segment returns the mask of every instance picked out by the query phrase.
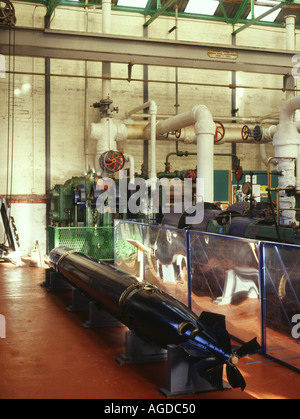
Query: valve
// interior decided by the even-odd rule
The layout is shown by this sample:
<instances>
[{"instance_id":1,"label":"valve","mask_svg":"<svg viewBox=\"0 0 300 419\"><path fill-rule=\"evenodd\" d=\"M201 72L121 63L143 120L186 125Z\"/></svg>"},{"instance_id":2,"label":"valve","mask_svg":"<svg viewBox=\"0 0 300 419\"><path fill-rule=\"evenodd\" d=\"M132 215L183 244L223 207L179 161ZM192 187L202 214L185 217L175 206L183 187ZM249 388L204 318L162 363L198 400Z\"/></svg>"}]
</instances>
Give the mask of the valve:
<instances>
[{"instance_id":1,"label":"valve","mask_svg":"<svg viewBox=\"0 0 300 419\"><path fill-rule=\"evenodd\" d=\"M116 150L111 150L107 152L102 154L99 159L99 163L101 168L106 171L110 173L115 173L121 170L123 167L125 163L125 159L124 155L120 152Z\"/></svg>"},{"instance_id":2,"label":"valve","mask_svg":"<svg viewBox=\"0 0 300 419\"><path fill-rule=\"evenodd\" d=\"M16 22L15 11L13 4L8 0L1 0L0 5L0 25L14 26Z\"/></svg>"},{"instance_id":3,"label":"valve","mask_svg":"<svg viewBox=\"0 0 300 419\"><path fill-rule=\"evenodd\" d=\"M238 165L238 166L235 167L235 178L238 182L242 179L243 175L243 171L242 167Z\"/></svg>"},{"instance_id":4,"label":"valve","mask_svg":"<svg viewBox=\"0 0 300 419\"><path fill-rule=\"evenodd\" d=\"M250 132L250 128L246 125L245 124L242 128L241 133L242 139L245 141L247 141L249 137Z\"/></svg>"},{"instance_id":5,"label":"valve","mask_svg":"<svg viewBox=\"0 0 300 419\"><path fill-rule=\"evenodd\" d=\"M113 107L112 103L114 102L110 99L103 99L98 102L94 103L92 106L95 108L99 108L101 117L107 117L111 118L112 117L112 113L115 111L118 113L119 110L118 107Z\"/></svg>"},{"instance_id":6,"label":"valve","mask_svg":"<svg viewBox=\"0 0 300 419\"><path fill-rule=\"evenodd\" d=\"M241 131L241 135L243 140L246 141L251 137L256 142L260 142L262 138L263 134L262 128L258 125L257 125L252 129L251 129L246 125L244 125Z\"/></svg>"},{"instance_id":7,"label":"valve","mask_svg":"<svg viewBox=\"0 0 300 419\"><path fill-rule=\"evenodd\" d=\"M181 134L181 129L179 129L175 131L175 136L178 140L180 138Z\"/></svg>"},{"instance_id":8,"label":"valve","mask_svg":"<svg viewBox=\"0 0 300 419\"><path fill-rule=\"evenodd\" d=\"M216 127L216 131L214 141L216 143L220 142L224 137L225 135L225 129L224 125L220 122L219 121L215 121Z\"/></svg>"},{"instance_id":9,"label":"valve","mask_svg":"<svg viewBox=\"0 0 300 419\"><path fill-rule=\"evenodd\" d=\"M194 170L188 170L186 174L186 178L188 178L194 180L196 179L197 175L196 171Z\"/></svg>"},{"instance_id":10,"label":"valve","mask_svg":"<svg viewBox=\"0 0 300 419\"><path fill-rule=\"evenodd\" d=\"M260 142L262 138L263 134L262 128L258 125L256 125L252 131L252 135L255 142Z\"/></svg>"}]
</instances>

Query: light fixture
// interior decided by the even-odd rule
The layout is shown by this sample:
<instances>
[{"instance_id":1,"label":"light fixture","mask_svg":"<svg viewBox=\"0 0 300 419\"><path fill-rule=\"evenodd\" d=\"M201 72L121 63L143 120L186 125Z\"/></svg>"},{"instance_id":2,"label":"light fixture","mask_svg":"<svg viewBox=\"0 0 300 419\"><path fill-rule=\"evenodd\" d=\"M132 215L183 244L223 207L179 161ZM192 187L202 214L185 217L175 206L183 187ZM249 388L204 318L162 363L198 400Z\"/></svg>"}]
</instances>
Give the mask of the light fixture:
<instances>
[{"instance_id":1,"label":"light fixture","mask_svg":"<svg viewBox=\"0 0 300 419\"><path fill-rule=\"evenodd\" d=\"M189 1L185 9L185 13L197 14L206 15L214 15L214 14L216 10L219 5L219 1L215 0L207 0L203 1L195 0L189 0Z\"/></svg>"}]
</instances>

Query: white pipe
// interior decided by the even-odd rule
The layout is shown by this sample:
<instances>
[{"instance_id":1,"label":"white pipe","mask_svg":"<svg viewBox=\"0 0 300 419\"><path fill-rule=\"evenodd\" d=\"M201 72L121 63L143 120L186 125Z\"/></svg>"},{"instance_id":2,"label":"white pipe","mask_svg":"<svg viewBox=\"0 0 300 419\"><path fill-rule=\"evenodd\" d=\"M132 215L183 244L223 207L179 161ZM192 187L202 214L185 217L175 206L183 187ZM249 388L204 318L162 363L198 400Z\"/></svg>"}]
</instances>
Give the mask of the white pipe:
<instances>
[{"instance_id":1,"label":"white pipe","mask_svg":"<svg viewBox=\"0 0 300 419\"><path fill-rule=\"evenodd\" d=\"M111 99L111 62L102 62L102 99ZM111 0L102 0L102 33L107 34L111 34Z\"/></svg>"},{"instance_id":2,"label":"white pipe","mask_svg":"<svg viewBox=\"0 0 300 419\"><path fill-rule=\"evenodd\" d=\"M270 160L272 160L271 163L271 170L274 170L278 164L278 162L271 157L268 157L266 151L266 144L260 144L260 155L262 160L266 167L268 167Z\"/></svg>"},{"instance_id":3,"label":"white pipe","mask_svg":"<svg viewBox=\"0 0 300 419\"><path fill-rule=\"evenodd\" d=\"M156 131L157 109L156 101L150 100L145 103L131 110L126 112L126 117L129 118L134 114L149 107L150 121L150 148L151 146L150 153L151 158L150 165L150 182L154 189L155 188L156 182L156 139L157 135ZM143 125L143 133L145 127ZM149 126L149 122L147 126ZM144 138L144 134L143 136L142 138Z\"/></svg>"},{"instance_id":4,"label":"white pipe","mask_svg":"<svg viewBox=\"0 0 300 419\"><path fill-rule=\"evenodd\" d=\"M135 174L135 163L134 158L133 156L128 154L124 154L124 156L126 160L129 164L130 177L129 182L130 184L134 184Z\"/></svg>"},{"instance_id":5,"label":"white pipe","mask_svg":"<svg viewBox=\"0 0 300 419\"><path fill-rule=\"evenodd\" d=\"M168 119L160 121L156 124L157 136L162 135L166 133L184 128L194 124L197 141L197 172L196 201L197 203L202 201L209 202L214 202L214 139L216 128L212 115L206 106L202 105L194 106L191 111L177 115ZM203 179L204 181L204 189L202 192L200 185Z\"/></svg>"},{"instance_id":6,"label":"white pipe","mask_svg":"<svg viewBox=\"0 0 300 419\"><path fill-rule=\"evenodd\" d=\"M106 34L109 34L111 30L111 0L102 0L102 32Z\"/></svg>"},{"instance_id":7,"label":"white pipe","mask_svg":"<svg viewBox=\"0 0 300 419\"><path fill-rule=\"evenodd\" d=\"M123 122L117 119L109 118L101 118L100 123L91 123L90 128L90 139L97 141L96 149L95 166L95 170L98 175L102 175L102 170L99 164L99 157L104 153L110 150L117 150L117 141L122 141L126 140L127 136L127 131L126 127Z\"/></svg>"},{"instance_id":8,"label":"white pipe","mask_svg":"<svg viewBox=\"0 0 300 419\"><path fill-rule=\"evenodd\" d=\"M94 162L94 170L99 175L103 174L99 162L101 154L110 150L116 150L116 141L118 129L114 121L109 117L102 117L99 123L92 123L91 126L90 138L93 140L97 140L95 161ZM111 62L102 62L102 76L104 77L102 80L102 99L111 99ZM111 0L102 0L102 32L108 35L111 31Z\"/></svg>"},{"instance_id":9,"label":"white pipe","mask_svg":"<svg viewBox=\"0 0 300 419\"><path fill-rule=\"evenodd\" d=\"M157 107L155 102L154 101L150 101L150 106L149 110L151 117L151 123L150 121L151 127L151 139L150 137L151 145L150 143L151 151L151 166L150 177L152 181L153 179L153 184L155 183L154 178L156 182L156 123Z\"/></svg>"},{"instance_id":10,"label":"white pipe","mask_svg":"<svg viewBox=\"0 0 300 419\"><path fill-rule=\"evenodd\" d=\"M296 16L292 15L289 15L285 17L286 23L286 49L289 50L294 51L295 49L295 26Z\"/></svg>"},{"instance_id":11,"label":"white pipe","mask_svg":"<svg viewBox=\"0 0 300 419\"><path fill-rule=\"evenodd\" d=\"M295 161L298 157L300 141L300 134L298 133L297 126L293 121L294 114L297 109L300 109L300 96L296 96L286 101L281 110L280 115L280 120L273 139L273 145L275 149L275 156L278 161L278 170L283 173L278 180L278 187L283 188L293 186L300 187L296 185L295 170ZM296 222L296 216L295 211L290 209L295 208L295 197L288 197L284 191L280 191L279 196L281 216L280 219L281 224L285 225L289 225Z\"/></svg>"},{"instance_id":12,"label":"white pipe","mask_svg":"<svg viewBox=\"0 0 300 419\"><path fill-rule=\"evenodd\" d=\"M295 43L296 38L295 33L295 24L296 16L290 15L285 17L286 21L286 49L288 50L295 51L296 45L296 41ZM298 146L298 154L296 162L296 188L297 192L300 192L300 149ZM288 79L288 83L287 88L291 88L295 87L295 81L294 79L291 75ZM293 97L295 92L287 91L286 95L287 99L289 99Z\"/></svg>"}]
</instances>

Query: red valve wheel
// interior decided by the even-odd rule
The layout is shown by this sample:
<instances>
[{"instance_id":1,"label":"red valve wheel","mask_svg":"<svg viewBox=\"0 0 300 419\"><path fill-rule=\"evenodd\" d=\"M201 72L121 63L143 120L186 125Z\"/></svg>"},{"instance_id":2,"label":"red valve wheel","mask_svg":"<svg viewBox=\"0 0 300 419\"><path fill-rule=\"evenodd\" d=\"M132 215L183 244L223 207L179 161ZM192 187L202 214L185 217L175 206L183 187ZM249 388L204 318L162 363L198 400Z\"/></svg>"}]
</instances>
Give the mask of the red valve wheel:
<instances>
[{"instance_id":1,"label":"red valve wheel","mask_svg":"<svg viewBox=\"0 0 300 419\"><path fill-rule=\"evenodd\" d=\"M224 137L225 135L225 129L224 125L220 122L219 121L215 121L216 127L216 131L214 141L216 143L220 142Z\"/></svg>"},{"instance_id":2,"label":"red valve wheel","mask_svg":"<svg viewBox=\"0 0 300 419\"><path fill-rule=\"evenodd\" d=\"M241 131L241 135L243 140L246 141L247 141L249 137L250 131L249 127L246 125L244 125Z\"/></svg>"},{"instance_id":3,"label":"red valve wheel","mask_svg":"<svg viewBox=\"0 0 300 419\"><path fill-rule=\"evenodd\" d=\"M123 154L121 152L113 150L109 150L105 155L103 161L105 168L110 172L117 172L122 169L125 163L125 159Z\"/></svg>"},{"instance_id":4,"label":"red valve wheel","mask_svg":"<svg viewBox=\"0 0 300 419\"><path fill-rule=\"evenodd\" d=\"M181 129L179 129L175 131L175 137L179 139L181 135Z\"/></svg>"},{"instance_id":5,"label":"red valve wheel","mask_svg":"<svg viewBox=\"0 0 300 419\"><path fill-rule=\"evenodd\" d=\"M241 166L236 166L235 171L235 178L238 182L239 181L242 179L243 175L243 170Z\"/></svg>"},{"instance_id":6,"label":"red valve wheel","mask_svg":"<svg viewBox=\"0 0 300 419\"><path fill-rule=\"evenodd\" d=\"M195 170L188 170L186 174L186 177L191 179L194 180L196 179L197 175L197 174Z\"/></svg>"}]
</instances>

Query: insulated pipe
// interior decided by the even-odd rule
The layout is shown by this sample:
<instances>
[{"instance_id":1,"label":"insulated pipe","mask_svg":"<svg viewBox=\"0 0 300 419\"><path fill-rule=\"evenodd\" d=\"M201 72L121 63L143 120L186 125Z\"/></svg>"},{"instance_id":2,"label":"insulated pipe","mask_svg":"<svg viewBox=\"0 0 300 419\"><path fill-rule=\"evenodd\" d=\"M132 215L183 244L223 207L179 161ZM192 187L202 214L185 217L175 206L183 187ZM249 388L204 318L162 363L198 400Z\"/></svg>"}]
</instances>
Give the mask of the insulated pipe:
<instances>
[{"instance_id":1,"label":"insulated pipe","mask_svg":"<svg viewBox=\"0 0 300 419\"><path fill-rule=\"evenodd\" d=\"M97 124L91 123L91 133L90 138L96 140L97 140L95 163L95 170L98 175L102 175L102 170L99 163L99 159L102 153L106 152L112 149L116 149L116 139L117 135L116 131L116 127L111 117L101 117L100 123ZM102 62L102 99L106 100L111 98L111 62ZM111 0L102 0L102 32L108 35L111 31Z\"/></svg>"},{"instance_id":2,"label":"insulated pipe","mask_svg":"<svg viewBox=\"0 0 300 419\"><path fill-rule=\"evenodd\" d=\"M91 123L90 128L90 139L97 141L95 163L94 161L95 166L94 168L96 173L101 176L102 170L99 164L99 157L104 153L110 150L116 150L117 146L116 142L126 140L127 136L127 130L125 124L120 120L107 117L101 119L99 123Z\"/></svg>"},{"instance_id":3,"label":"insulated pipe","mask_svg":"<svg viewBox=\"0 0 300 419\"><path fill-rule=\"evenodd\" d=\"M280 115L280 120L273 139L273 145L275 149L275 156L278 161L278 168L279 172L282 172L282 176L279 176L279 181L278 188L284 188L294 186L298 189L300 185L296 185L295 172L295 161L298 157L299 153L300 138L300 134L298 133L297 126L293 121L294 114L297 109L300 109L300 96L296 96L286 101L281 110ZM279 193L279 203L281 214L280 222L284 225L289 225L296 222L296 215L294 210L295 206L295 197L291 196L287 196L285 191L281 190Z\"/></svg>"},{"instance_id":4,"label":"insulated pipe","mask_svg":"<svg viewBox=\"0 0 300 419\"><path fill-rule=\"evenodd\" d=\"M285 17L286 23L286 49L289 50L294 51L295 49L295 26L296 16L292 15L289 15Z\"/></svg>"},{"instance_id":5,"label":"insulated pipe","mask_svg":"<svg viewBox=\"0 0 300 419\"><path fill-rule=\"evenodd\" d=\"M102 99L111 99L111 62L102 62ZM102 33L107 34L111 34L111 0L102 0Z\"/></svg>"},{"instance_id":6,"label":"insulated pipe","mask_svg":"<svg viewBox=\"0 0 300 419\"><path fill-rule=\"evenodd\" d=\"M150 182L154 188L156 184L156 139L157 135L156 131L157 109L156 101L150 100L143 104L125 113L126 118L130 118L134 114L149 107L150 119L150 133L151 161L150 178ZM138 123L137 126L139 127L143 126L143 132L142 139L144 139L144 133L145 127ZM134 131L130 123L131 131L134 135ZM147 126L149 128L149 122ZM138 132L141 134L141 131ZM133 137L128 137L131 138Z\"/></svg>"},{"instance_id":7,"label":"insulated pipe","mask_svg":"<svg viewBox=\"0 0 300 419\"><path fill-rule=\"evenodd\" d=\"M129 164L130 179L129 182L130 184L134 184L135 174L135 165L134 158L133 156L128 154L124 154L124 156L126 160Z\"/></svg>"},{"instance_id":8,"label":"insulated pipe","mask_svg":"<svg viewBox=\"0 0 300 419\"><path fill-rule=\"evenodd\" d=\"M197 171L196 202L214 202L214 138L216 130L216 127L211 114L207 107L203 105L199 105L194 107L193 107L191 111L177 115L168 119L159 121L156 126L157 135L161 136L166 133L190 126L191 125L195 125L195 131L197 139ZM203 189L200 187L202 178L204 181ZM144 129L146 134L148 127Z\"/></svg>"},{"instance_id":9,"label":"insulated pipe","mask_svg":"<svg viewBox=\"0 0 300 419\"><path fill-rule=\"evenodd\" d=\"M285 17L286 23L286 49L288 50L295 51L296 46L295 45L295 39L296 41L295 32L295 26L296 16L292 15L289 15ZM298 148L298 154L296 162L296 188L299 193L300 189L300 148ZM294 76L289 76L287 80L287 88L294 88L295 86L295 81L293 77ZM287 100L293 97L294 96L294 92L288 91L287 90L286 95Z\"/></svg>"}]
</instances>

